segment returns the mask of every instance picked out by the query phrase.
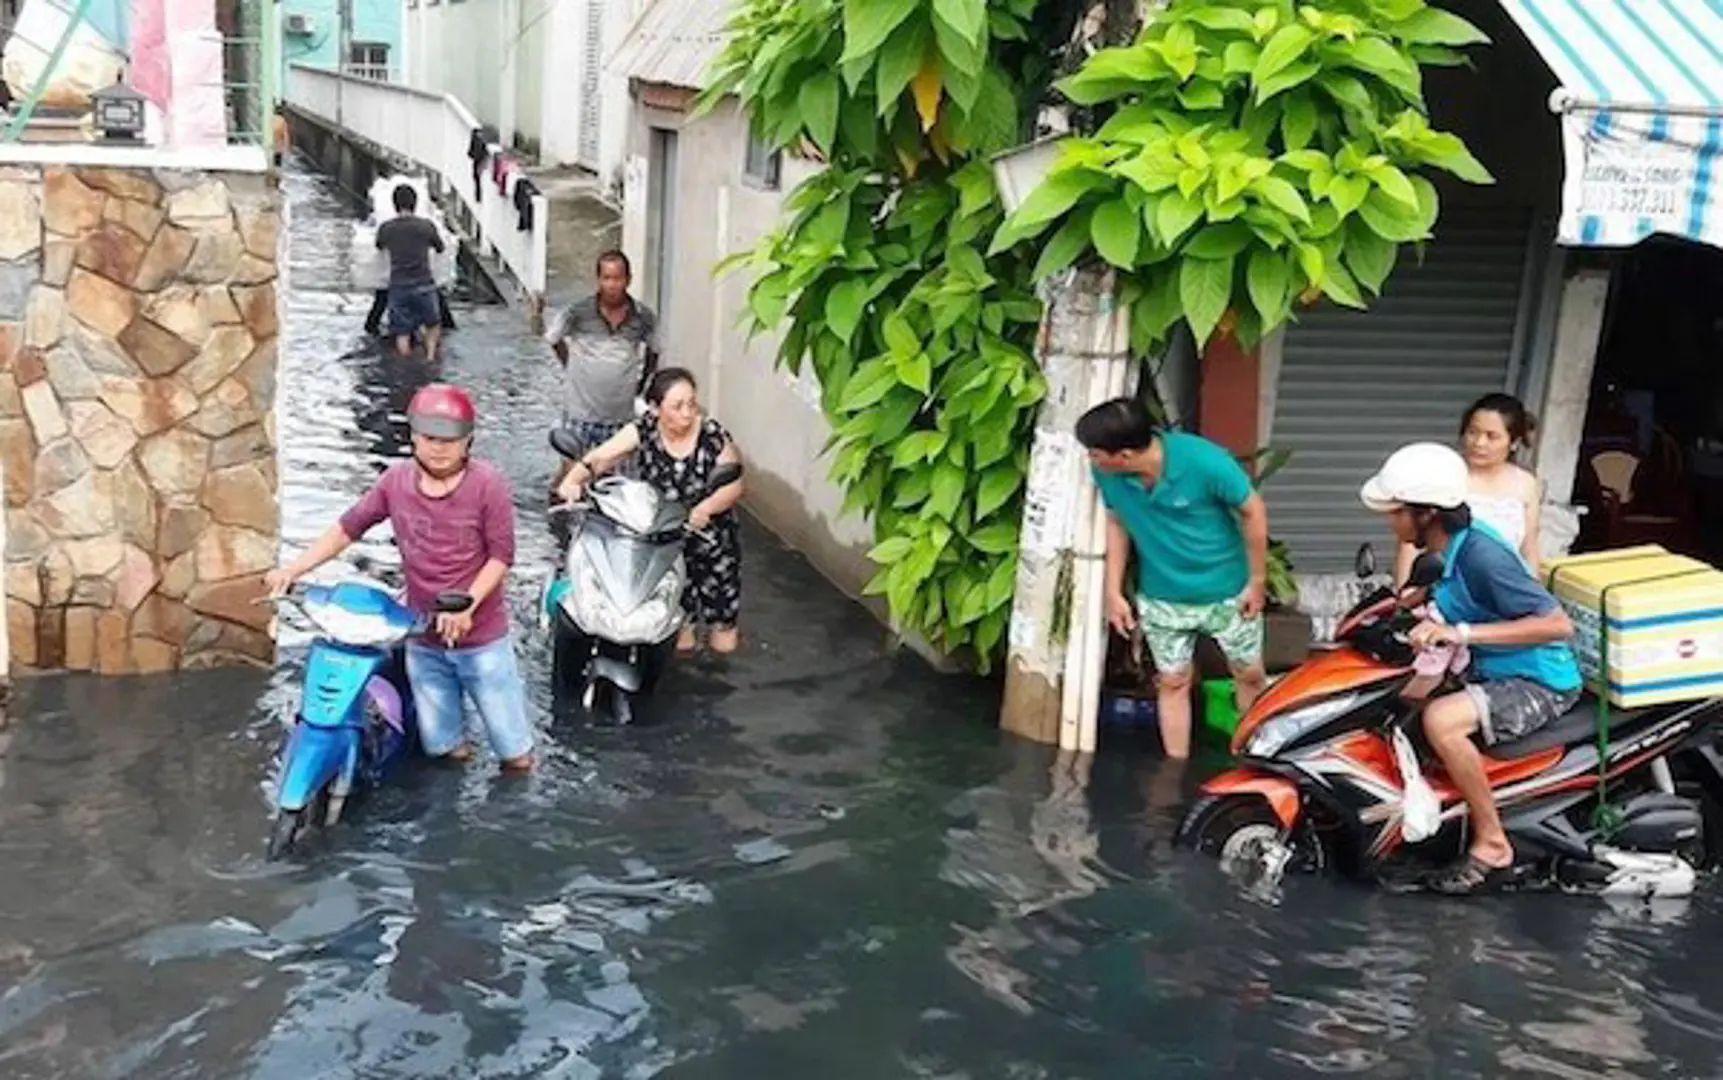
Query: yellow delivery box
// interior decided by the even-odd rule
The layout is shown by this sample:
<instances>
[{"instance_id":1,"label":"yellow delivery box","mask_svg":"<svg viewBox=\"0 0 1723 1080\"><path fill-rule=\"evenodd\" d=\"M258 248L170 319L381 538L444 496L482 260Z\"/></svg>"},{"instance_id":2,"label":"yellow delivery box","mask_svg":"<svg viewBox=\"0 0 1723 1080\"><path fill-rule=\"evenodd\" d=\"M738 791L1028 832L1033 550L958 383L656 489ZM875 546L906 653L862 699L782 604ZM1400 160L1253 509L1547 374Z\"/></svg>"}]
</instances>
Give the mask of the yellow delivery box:
<instances>
[{"instance_id":1,"label":"yellow delivery box","mask_svg":"<svg viewBox=\"0 0 1723 1080\"><path fill-rule=\"evenodd\" d=\"M1562 558L1546 564L1546 581L1576 626L1573 644L1583 675L1596 691L1606 681L1610 703L1619 707L1630 708L1723 695L1723 572L1698 560L1670 553L1656 544Z\"/></svg>"}]
</instances>

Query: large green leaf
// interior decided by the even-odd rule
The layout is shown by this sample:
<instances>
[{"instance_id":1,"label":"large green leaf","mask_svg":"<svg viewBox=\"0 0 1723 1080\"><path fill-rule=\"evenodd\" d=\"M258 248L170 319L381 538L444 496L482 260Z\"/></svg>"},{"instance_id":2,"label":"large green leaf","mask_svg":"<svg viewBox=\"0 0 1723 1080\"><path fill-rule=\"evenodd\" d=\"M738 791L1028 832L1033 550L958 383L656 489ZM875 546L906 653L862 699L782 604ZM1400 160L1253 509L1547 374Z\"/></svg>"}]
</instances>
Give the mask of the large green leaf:
<instances>
[{"instance_id":1,"label":"large green leaf","mask_svg":"<svg viewBox=\"0 0 1723 1080\"><path fill-rule=\"evenodd\" d=\"M1050 239L1042 250L1033 270L1033 277L1038 281L1068 268L1090 244L1090 215L1086 210L1070 217Z\"/></svg>"},{"instance_id":2,"label":"large green leaf","mask_svg":"<svg viewBox=\"0 0 1723 1080\"><path fill-rule=\"evenodd\" d=\"M986 0L933 0L934 13L978 49L985 42L987 23L987 9Z\"/></svg>"},{"instance_id":3,"label":"large green leaf","mask_svg":"<svg viewBox=\"0 0 1723 1080\"><path fill-rule=\"evenodd\" d=\"M858 276L846 279L833 287L826 296L825 311L827 325L846 345L850 343L865 311L868 283L866 279Z\"/></svg>"},{"instance_id":4,"label":"large green leaf","mask_svg":"<svg viewBox=\"0 0 1723 1080\"><path fill-rule=\"evenodd\" d=\"M995 66L989 66L981 76L979 92L966 112L964 120L954 138L954 145L961 149L992 153L1008 149L1017 143L1019 135L1019 117L1017 96L1009 81ZM989 182L988 192L991 197L992 188Z\"/></svg>"},{"instance_id":5,"label":"large green leaf","mask_svg":"<svg viewBox=\"0 0 1723 1080\"><path fill-rule=\"evenodd\" d=\"M839 102L839 85L837 75L831 72L823 72L802 83L798 96L802 121L810 136L823 153L830 153L837 130Z\"/></svg>"},{"instance_id":6,"label":"large green leaf","mask_svg":"<svg viewBox=\"0 0 1723 1080\"><path fill-rule=\"evenodd\" d=\"M896 104L923 63L931 34L929 23L917 12L894 30L879 54L875 72L877 113L882 116Z\"/></svg>"},{"instance_id":7,"label":"large green leaf","mask_svg":"<svg viewBox=\"0 0 1723 1080\"><path fill-rule=\"evenodd\" d=\"M1250 14L1238 8L1217 4L1186 10L1180 13L1185 19L1211 30L1224 31L1229 30L1249 34L1253 32L1254 23Z\"/></svg>"},{"instance_id":8,"label":"large green leaf","mask_svg":"<svg viewBox=\"0 0 1723 1080\"><path fill-rule=\"evenodd\" d=\"M1436 133L1427 137L1419 151L1423 160L1447 171L1461 179L1474 184L1490 184L1494 182L1494 178L1484 165L1477 159L1457 136L1445 133Z\"/></svg>"},{"instance_id":9,"label":"large green leaf","mask_svg":"<svg viewBox=\"0 0 1723 1080\"><path fill-rule=\"evenodd\" d=\"M1366 305L1355 281L1349 271L1339 261L1331 261L1325 265L1321 289L1325 295L1341 304L1358 309L1364 309Z\"/></svg>"},{"instance_id":10,"label":"large green leaf","mask_svg":"<svg viewBox=\"0 0 1723 1080\"><path fill-rule=\"evenodd\" d=\"M1310 222L1310 209L1296 187L1288 181L1277 176L1269 175L1260 178L1252 183L1251 188L1274 208L1297 220L1305 222Z\"/></svg>"},{"instance_id":11,"label":"large green leaf","mask_svg":"<svg viewBox=\"0 0 1723 1080\"><path fill-rule=\"evenodd\" d=\"M1392 32L1403 41L1412 44L1442 45L1458 47L1489 43L1489 38L1479 29L1461 17L1435 7L1426 7L1408 18L1393 25Z\"/></svg>"},{"instance_id":12,"label":"large green leaf","mask_svg":"<svg viewBox=\"0 0 1723 1080\"><path fill-rule=\"evenodd\" d=\"M1103 182L1104 177L1084 170L1053 172L1031 191L1007 222L1007 229L1037 229L1068 211L1082 197Z\"/></svg>"},{"instance_id":13,"label":"large green leaf","mask_svg":"<svg viewBox=\"0 0 1723 1080\"><path fill-rule=\"evenodd\" d=\"M1112 265L1127 270L1135 264L1142 226L1141 215L1123 198L1115 198L1098 206L1091 220L1091 234L1094 246L1098 253Z\"/></svg>"},{"instance_id":14,"label":"large green leaf","mask_svg":"<svg viewBox=\"0 0 1723 1080\"><path fill-rule=\"evenodd\" d=\"M1230 258L1239 254L1252 239L1251 230L1243 223L1229 222L1203 228L1185 245L1184 254L1189 257L1212 259Z\"/></svg>"},{"instance_id":15,"label":"large green leaf","mask_svg":"<svg viewBox=\"0 0 1723 1080\"><path fill-rule=\"evenodd\" d=\"M1020 527L1014 523L1001 522L985 526L969 534L966 538L971 546L986 554L1001 555L1016 551Z\"/></svg>"},{"instance_id":16,"label":"large green leaf","mask_svg":"<svg viewBox=\"0 0 1723 1080\"><path fill-rule=\"evenodd\" d=\"M883 358L868 361L859 366L844 387L839 406L843 412L852 412L874 405L899 383L894 366Z\"/></svg>"},{"instance_id":17,"label":"large green leaf","mask_svg":"<svg viewBox=\"0 0 1723 1080\"><path fill-rule=\"evenodd\" d=\"M1360 220L1355 219L1347 227L1343 258L1361 285L1379 295L1396 261L1397 245L1377 234Z\"/></svg>"},{"instance_id":18,"label":"large green leaf","mask_svg":"<svg viewBox=\"0 0 1723 1080\"><path fill-rule=\"evenodd\" d=\"M931 392L932 372L932 360L925 351L906 356L900 355L896 357L896 369L898 377L903 384L925 395Z\"/></svg>"},{"instance_id":19,"label":"large green leaf","mask_svg":"<svg viewBox=\"0 0 1723 1080\"><path fill-rule=\"evenodd\" d=\"M869 559L877 564L888 566L899 562L910 553L914 545L910 538L901 535L890 537L876 545L868 553Z\"/></svg>"},{"instance_id":20,"label":"large green leaf","mask_svg":"<svg viewBox=\"0 0 1723 1080\"><path fill-rule=\"evenodd\" d=\"M930 485L930 495L924 511L950 522L956 515L967 487L968 477L964 469L942 458L933 469Z\"/></svg>"},{"instance_id":21,"label":"large green leaf","mask_svg":"<svg viewBox=\"0 0 1723 1080\"><path fill-rule=\"evenodd\" d=\"M985 519L1002 506L1016 493L1024 479L1024 473L1011 462L993 466L982 473L976 494L975 513L978 519Z\"/></svg>"},{"instance_id":22,"label":"large green leaf","mask_svg":"<svg viewBox=\"0 0 1723 1080\"><path fill-rule=\"evenodd\" d=\"M1315 39L1316 35L1307 27L1296 23L1282 27L1276 31L1263 48L1252 74L1252 80L1259 87L1268 80L1291 65L1300 58Z\"/></svg>"},{"instance_id":23,"label":"large green leaf","mask_svg":"<svg viewBox=\"0 0 1723 1080\"><path fill-rule=\"evenodd\" d=\"M921 6L922 0L844 0L843 27L845 38L845 48L839 62L846 63L866 56L882 46L890 35L909 15Z\"/></svg>"},{"instance_id":24,"label":"large green leaf","mask_svg":"<svg viewBox=\"0 0 1723 1080\"><path fill-rule=\"evenodd\" d=\"M1156 208L1154 224L1155 230L1162 245L1170 248L1175 245L1188 229L1204 215L1204 205L1200 200L1190 198L1179 192L1169 192L1161 199Z\"/></svg>"},{"instance_id":25,"label":"large green leaf","mask_svg":"<svg viewBox=\"0 0 1723 1080\"><path fill-rule=\"evenodd\" d=\"M1421 80L1416 66L1389 42L1379 37L1365 35L1346 48L1346 63L1350 66L1373 74L1414 101L1421 100Z\"/></svg>"},{"instance_id":26,"label":"large green leaf","mask_svg":"<svg viewBox=\"0 0 1723 1080\"><path fill-rule=\"evenodd\" d=\"M1283 105L1281 128L1284 145L1289 152L1301 150L1309 145L1316 132L1318 124L1318 110L1307 90L1288 96Z\"/></svg>"},{"instance_id":27,"label":"large green leaf","mask_svg":"<svg viewBox=\"0 0 1723 1080\"><path fill-rule=\"evenodd\" d=\"M1266 326L1276 322L1284 316L1290 299L1291 270L1284 256L1274 251L1259 248L1251 252L1247 268L1247 284L1252 302Z\"/></svg>"},{"instance_id":28,"label":"large green leaf","mask_svg":"<svg viewBox=\"0 0 1723 1080\"><path fill-rule=\"evenodd\" d=\"M1416 192L1407 176L1393 165L1384 164L1368 170L1368 175L1377 188L1395 200L1409 207L1418 207L1418 200Z\"/></svg>"},{"instance_id":29,"label":"large green leaf","mask_svg":"<svg viewBox=\"0 0 1723 1080\"><path fill-rule=\"evenodd\" d=\"M1203 259L1187 258L1182 263L1179 273L1179 299L1199 347L1208 340L1230 304L1233 281L1234 259Z\"/></svg>"}]
</instances>

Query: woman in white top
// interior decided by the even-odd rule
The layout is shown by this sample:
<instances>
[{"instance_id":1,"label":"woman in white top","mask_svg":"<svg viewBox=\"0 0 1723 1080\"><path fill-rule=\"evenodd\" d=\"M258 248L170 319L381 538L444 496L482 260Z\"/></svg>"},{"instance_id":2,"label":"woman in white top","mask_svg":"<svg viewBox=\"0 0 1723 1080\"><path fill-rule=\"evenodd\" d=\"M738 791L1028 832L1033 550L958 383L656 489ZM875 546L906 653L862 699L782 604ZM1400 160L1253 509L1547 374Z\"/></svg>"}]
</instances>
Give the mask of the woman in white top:
<instances>
[{"instance_id":1,"label":"woman in white top","mask_svg":"<svg viewBox=\"0 0 1723 1080\"><path fill-rule=\"evenodd\" d=\"M1496 392L1479 399L1465 413L1461 427L1461 448L1469 469L1470 483L1468 502L1473 519L1490 527L1520 553L1534 577L1539 576L1540 562L1538 540L1541 488L1536 476L1513 461L1515 455L1528 445L1535 426L1532 418L1518 398ZM1397 555L1395 581L1403 584L1417 553L1413 545L1401 544Z\"/></svg>"}]
</instances>

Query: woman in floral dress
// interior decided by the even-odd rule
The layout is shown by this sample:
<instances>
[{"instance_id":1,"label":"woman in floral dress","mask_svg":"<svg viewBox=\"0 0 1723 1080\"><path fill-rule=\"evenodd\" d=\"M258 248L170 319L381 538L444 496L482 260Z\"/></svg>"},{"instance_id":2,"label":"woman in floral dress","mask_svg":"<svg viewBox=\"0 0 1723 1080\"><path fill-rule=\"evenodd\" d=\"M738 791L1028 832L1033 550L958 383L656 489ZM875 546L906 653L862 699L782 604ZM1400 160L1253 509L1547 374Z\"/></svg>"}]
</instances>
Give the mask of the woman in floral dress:
<instances>
[{"instance_id":1,"label":"woman in floral dress","mask_svg":"<svg viewBox=\"0 0 1723 1080\"><path fill-rule=\"evenodd\" d=\"M577 461L558 487L564 499L575 499L590 480L635 453L639 477L667 497L690 504L689 533L685 546L688 581L681 600L688 619L677 641L678 650L685 653L695 649L697 628L706 627L714 653L731 653L737 648L741 584L741 553L738 520L733 508L744 491L740 478L701 499L718 465L740 461L736 445L724 427L701 411L694 377L685 369L671 367L657 371L645 391L649 412Z\"/></svg>"}]
</instances>

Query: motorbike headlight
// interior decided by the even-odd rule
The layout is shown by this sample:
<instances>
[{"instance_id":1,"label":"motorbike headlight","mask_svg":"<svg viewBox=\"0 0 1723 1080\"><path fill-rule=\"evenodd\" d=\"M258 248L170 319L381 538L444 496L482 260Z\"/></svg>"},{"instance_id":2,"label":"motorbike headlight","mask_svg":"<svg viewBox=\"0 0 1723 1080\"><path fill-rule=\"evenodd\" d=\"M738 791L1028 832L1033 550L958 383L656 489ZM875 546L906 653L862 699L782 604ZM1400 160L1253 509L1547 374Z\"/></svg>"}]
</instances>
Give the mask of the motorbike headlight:
<instances>
[{"instance_id":1,"label":"motorbike headlight","mask_svg":"<svg viewBox=\"0 0 1723 1080\"><path fill-rule=\"evenodd\" d=\"M1270 719L1257 728L1244 745L1243 755L1254 757L1271 757L1285 746L1313 730L1358 706L1365 696L1355 691L1321 701Z\"/></svg>"}]
</instances>

